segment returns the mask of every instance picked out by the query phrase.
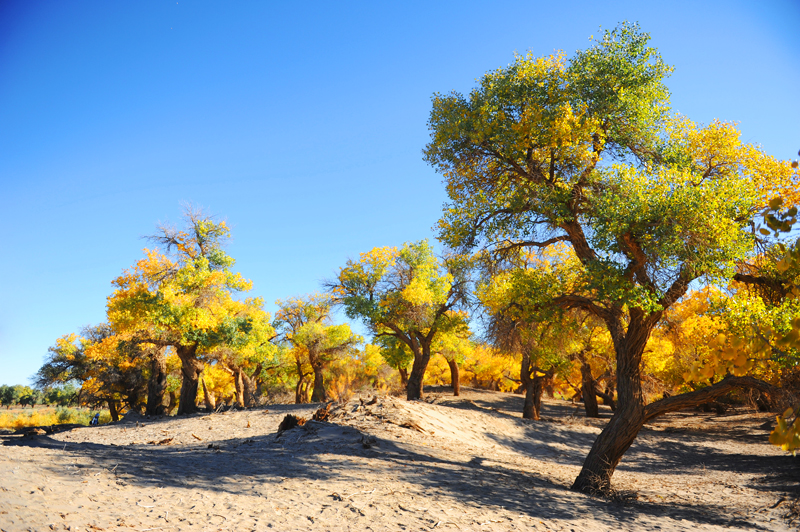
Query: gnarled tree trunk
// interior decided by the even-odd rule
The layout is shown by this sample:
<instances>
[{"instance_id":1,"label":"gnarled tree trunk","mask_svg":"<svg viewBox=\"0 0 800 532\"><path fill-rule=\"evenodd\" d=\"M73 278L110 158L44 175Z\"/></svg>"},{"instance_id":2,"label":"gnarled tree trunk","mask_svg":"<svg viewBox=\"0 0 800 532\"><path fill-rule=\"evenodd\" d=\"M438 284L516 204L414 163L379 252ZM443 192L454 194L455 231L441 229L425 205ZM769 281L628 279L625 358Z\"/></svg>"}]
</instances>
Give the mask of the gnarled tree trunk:
<instances>
[{"instance_id":1,"label":"gnarled tree trunk","mask_svg":"<svg viewBox=\"0 0 800 532\"><path fill-rule=\"evenodd\" d=\"M431 356L429 343L427 344L415 342L416 348L411 347L414 355L412 370L409 376L407 386L407 400L418 400L422 398L423 394L423 386L424 376Z\"/></svg>"},{"instance_id":2,"label":"gnarled tree trunk","mask_svg":"<svg viewBox=\"0 0 800 532\"><path fill-rule=\"evenodd\" d=\"M180 345L176 347L176 353L181 361L182 383L179 402L178 415L195 413L197 410L196 401L199 385L199 377L205 365L196 358L197 344L192 344L188 346Z\"/></svg>"},{"instance_id":3,"label":"gnarled tree trunk","mask_svg":"<svg viewBox=\"0 0 800 532\"><path fill-rule=\"evenodd\" d=\"M539 375L540 370L534 365L532 360L528 354L523 353L520 374L520 378L525 391L525 400L523 406L523 418L528 419L539 420L540 418L542 396L544 391L545 385L553 376L554 370L549 370L542 375Z\"/></svg>"},{"instance_id":4,"label":"gnarled tree trunk","mask_svg":"<svg viewBox=\"0 0 800 532\"><path fill-rule=\"evenodd\" d=\"M296 385L295 390L295 404L300 404L304 403L304 392L303 394L304 389L303 385L304 381L304 375L301 374Z\"/></svg>"},{"instance_id":5,"label":"gnarled tree trunk","mask_svg":"<svg viewBox=\"0 0 800 532\"><path fill-rule=\"evenodd\" d=\"M258 377L261 373L263 367L259 364L254 372L253 377L248 376L243 370L241 374L242 376L243 389L245 400L245 406L248 408L258 406L258 390L259 386Z\"/></svg>"},{"instance_id":6,"label":"gnarled tree trunk","mask_svg":"<svg viewBox=\"0 0 800 532\"><path fill-rule=\"evenodd\" d=\"M617 363L618 407L610 421L595 441L571 489L589 493L609 493L611 488L611 478L620 460L634 440L645 421L645 401L641 385L640 363L652 326L643 320L640 312L632 315L626 332L621 319L608 319L607 323L615 348Z\"/></svg>"},{"instance_id":7,"label":"gnarled tree trunk","mask_svg":"<svg viewBox=\"0 0 800 532\"><path fill-rule=\"evenodd\" d=\"M617 359L617 378L618 406L611 420L595 441L579 475L571 488L581 492L607 494L611 488L611 478L622 457L634 440L644 423L666 413L686 408L694 407L717 398L736 388L755 388L768 393L776 393L777 389L767 383L751 377L739 377L729 376L714 385L692 392L665 398L646 406L641 384L640 365L643 351L652 328L660 316L656 315L644 319L640 313L631 312L631 318L627 330L623 335L621 322L609 321L609 331L614 342Z\"/></svg>"},{"instance_id":8,"label":"gnarled tree trunk","mask_svg":"<svg viewBox=\"0 0 800 532\"><path fill-rule=\"evenodd\" d=\"M234 378L236 406L243 409L245 406L245 396L243 380L242 376L243 372L241 368L236 368L233 374Z\"/></svg>"},{"instance_id":9,"label":"gnarled tree trunk","mask_svg":"<svg viewBox=\"0 0 800 532\"><path fill-rule=\"evenodd\" d=\"M314 374L313 389L311 399L312 402L323 402L327 400L327 396L324 384L323 368L321 363L314 363L312 367Z\"/></svg>"},{"instance_id":10,"label":"gnarled tree trunk","mask_svg":"<svg viewBox=\"0 0 800 532\"><path fill-rule=\"evenodd\" d=\"M160 416L165 415L166 411L164 404L164 400L167 384L166 351L166 347L159 347L150 355L151 359L151 373L148 385L148 396L146 408L146 415Z\"/></svg>"},{"instance_id":11,"label":"gnarled tree trunk","mask_svg":"<svg viewBox=\"0 0 800 532\"><path fill-rule=\"evenodd\" d=\"M408 382L408 372L406 368L400 367L399 366L398 370L400 377L401 382L401 386L406 389Z\"/></svg>"}]
</instances>

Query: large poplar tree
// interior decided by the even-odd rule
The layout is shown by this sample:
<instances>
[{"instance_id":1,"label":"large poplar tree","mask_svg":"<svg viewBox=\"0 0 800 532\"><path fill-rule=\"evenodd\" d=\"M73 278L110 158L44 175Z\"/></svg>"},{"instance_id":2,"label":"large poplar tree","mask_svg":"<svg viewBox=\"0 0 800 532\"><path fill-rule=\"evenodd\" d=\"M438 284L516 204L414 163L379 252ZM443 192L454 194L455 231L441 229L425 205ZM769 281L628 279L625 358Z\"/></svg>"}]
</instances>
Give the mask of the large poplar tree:
<instances>
[{"instance_id":1,"label":"large poplar tree","mask_svg":"<svg viewBox=\"0 0 800 532\"><path fill-rule=\"evenodd\" d=\"M753 379L732 376L703 390L647 404L641 381L642 355L649 337L665 310L682 297L695 279L730 279L735 262L751 251L754 238L751 229L752 216L775 194L792 186L790 166L768 156L755 146L742 143L734 125L715 121L705 128L670 112L669 92L663 80L672 72L636 25L625 24L607 33L588 50L578 52L568 61L562 53L548 57L520 56L509 66L485 74L471 94L435 94L429 123L432 139L425 149L425 159L445 177L449 201L440 224L441 239L454 249L485 248L497 254L522 247L541 249L563 241L579 259L579 280L557 293L545 292L537 305L581 309L602 319L612 338L616 355L619 405L613 417L594 444L573 487L580 491L607 492L614 470L645 422L663 413L709 400L736 385L760 385Z\"/></svg>"},{"instance_id":2,"label":"large poplar tree","mask_svg":"<svg viewBox=\"0 0 800 532\"><path fill-rule=\"evenodd\" d=\"M260 339L270 337L269 315L263 312L261 299L235 299L234 294L251 289L251 282L232 270L235 261L222 249L231 232L225 222L217 222L199 212L189 211L186 215L186 227L181 230L163 226L154 238L163 251L145 249L146 257L137 262L136 266L113 281L117 289L108 299L108 319L114 330L134 342L160 346L172 346L181 361L182 382L178 414L194 413L201 374L212 353L222 347L242 348L250 342L265 343ZM255 329L264 334L250 334Z\"/></svg>"}]
</instances>

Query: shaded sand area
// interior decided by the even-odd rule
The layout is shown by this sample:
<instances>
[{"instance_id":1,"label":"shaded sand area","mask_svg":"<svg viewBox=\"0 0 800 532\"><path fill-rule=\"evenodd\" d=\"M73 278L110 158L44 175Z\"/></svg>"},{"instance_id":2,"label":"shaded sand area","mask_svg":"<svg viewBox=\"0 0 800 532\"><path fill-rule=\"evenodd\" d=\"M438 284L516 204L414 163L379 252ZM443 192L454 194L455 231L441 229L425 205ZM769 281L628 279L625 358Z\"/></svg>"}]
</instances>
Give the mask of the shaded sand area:
<instances>
[{"instance_id":1,"label":"shaded sand area","mask_svg":"<svg viewBox=\"0 0 800 532\"><path fill-rule=\"evenodd\" d=\"M646 426L614 475L615 486L625 497L614 503L568 491L588 450L607 419L585 420L580 408L565 402L545 401L541 423L520 419L521 396L466 389L460 398L448 396L445 389L436 389L422 403L381 396L371 405L368 396L334 408L331 422L314 422L277 434L278 425L287 413L309 417L319 405L270 405L265 409L154 419L130 415L114 425L78 428L42 435L3 434L0 456L0 527L3 531L40 530L182 531L186 530L467 531L543 530L568 531L609 530L653 531L702 530L796 530L800 462L766 443L774 415L739 409L722 415L692 412L672 414Z\"/></svg>"}]
</instances>

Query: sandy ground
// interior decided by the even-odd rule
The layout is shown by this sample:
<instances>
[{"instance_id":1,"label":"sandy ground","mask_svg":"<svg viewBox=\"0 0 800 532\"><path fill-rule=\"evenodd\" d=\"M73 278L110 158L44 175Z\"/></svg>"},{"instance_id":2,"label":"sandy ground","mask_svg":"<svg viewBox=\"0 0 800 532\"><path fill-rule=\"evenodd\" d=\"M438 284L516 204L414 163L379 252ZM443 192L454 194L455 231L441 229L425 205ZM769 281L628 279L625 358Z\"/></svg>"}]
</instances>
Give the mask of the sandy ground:
<instances>
[{"instance_id":1,"label":"sandy ground","mask_svg":"<svg viewBox=\"0 0 800 532\"><path fill-rule=\"evenodd\" d=\"M0 452L0 529L7 532L26 530L166 530L271 530L390 531L444 530L477 531L533 530L578 531L601 530L662 531L695 530L797 530L800 487L800 458L789 457L766 442L775 415L739 410L722 415L691 412L669 415L645 427L614 475L615 487L627 496L613 503L568 490L597 434L608 419L585 420L579 407L559 401L544 401L542 422L521 420L521 396L466 389L458 399L438 390L419 403L385 396L368 406L357 399L337 408L332 422L313 422L277 435L277 427L287 413L309 417L319 405L270 405L263 409L157 419L129 416L115 425L75 428L45 435L3 434Z\"/></svg>"}]
</instances>

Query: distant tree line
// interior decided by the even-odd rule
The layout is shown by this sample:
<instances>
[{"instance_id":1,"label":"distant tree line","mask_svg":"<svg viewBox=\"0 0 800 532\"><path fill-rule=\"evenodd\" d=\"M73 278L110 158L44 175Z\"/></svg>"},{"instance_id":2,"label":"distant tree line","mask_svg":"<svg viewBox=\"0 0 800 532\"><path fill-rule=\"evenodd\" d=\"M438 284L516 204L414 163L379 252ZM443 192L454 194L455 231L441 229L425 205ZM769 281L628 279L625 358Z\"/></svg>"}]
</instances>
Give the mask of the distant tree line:
<instances>
[{"instance_id":1,"label":"distant tree line","mask_svg":"<svg viewBox=\"0 0 800 532\"><path fill-rule=\"evenodd\" d=\"M79 402L79 395L80 389L72 383L67 383L63 385L50 387L42 390L36 389L23 385L0 385L0 405L4 406L8 409L12 406L18 405L23 407L28 406L33 407L38 404L44 405L67 406L76 406Z\"/></svg>"}]
</instances>

